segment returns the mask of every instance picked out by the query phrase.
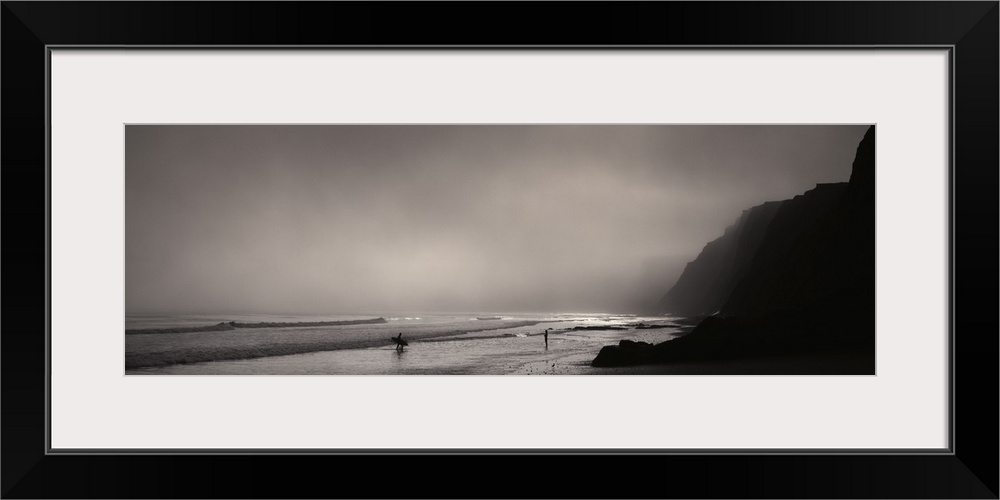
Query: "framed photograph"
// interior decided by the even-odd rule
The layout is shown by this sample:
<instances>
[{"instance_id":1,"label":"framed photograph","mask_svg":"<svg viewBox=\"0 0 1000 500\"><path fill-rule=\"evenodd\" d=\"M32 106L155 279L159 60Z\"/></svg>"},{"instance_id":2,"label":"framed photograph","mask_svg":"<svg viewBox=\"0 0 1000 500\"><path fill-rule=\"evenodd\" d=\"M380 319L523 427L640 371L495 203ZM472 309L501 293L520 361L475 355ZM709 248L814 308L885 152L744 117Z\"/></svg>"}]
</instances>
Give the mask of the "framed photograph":
<instances>
[{"instance_id":1,"label":"framed photograph","mask_svg":"<svg viewBox=\"0 0 1000 500\"><path fill-rule=\"evenodd\" d=\"M300 497L331 479L301 472L315 466L351 477L360 489L325 496L470 496L449 478L503 466L544 473L541 490L517 480L484 485L487 496L998 498L997 470L998 2L514 4L3 2L4 152L8 263L34 272L8 274L3 343L3 497ZM490 18L464 27L445 20Z\"/></svg>"}]
</instances>

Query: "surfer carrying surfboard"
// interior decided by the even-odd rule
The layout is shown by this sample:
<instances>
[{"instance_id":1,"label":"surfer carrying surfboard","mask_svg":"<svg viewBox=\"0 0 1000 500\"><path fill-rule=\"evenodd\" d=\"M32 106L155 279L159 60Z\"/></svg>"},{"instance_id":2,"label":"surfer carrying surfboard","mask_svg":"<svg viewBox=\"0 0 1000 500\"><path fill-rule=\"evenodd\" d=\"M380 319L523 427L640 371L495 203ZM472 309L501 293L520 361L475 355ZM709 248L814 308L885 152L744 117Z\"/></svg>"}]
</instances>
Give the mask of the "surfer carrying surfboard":
<instances>
[{"instance_id":1,"label":"surfer carrying surfboard","mask_svg":"<svg viewBox=\"0 0 1000 500\"><path fill-rule=\"evenodd\" d=\"M396 350L403 349L403 347L408 345L408 342L402 339L402 332L401 332L395 337L391 337L391 341L392 339L396 344Z\"/></svg>"}]
</instances>

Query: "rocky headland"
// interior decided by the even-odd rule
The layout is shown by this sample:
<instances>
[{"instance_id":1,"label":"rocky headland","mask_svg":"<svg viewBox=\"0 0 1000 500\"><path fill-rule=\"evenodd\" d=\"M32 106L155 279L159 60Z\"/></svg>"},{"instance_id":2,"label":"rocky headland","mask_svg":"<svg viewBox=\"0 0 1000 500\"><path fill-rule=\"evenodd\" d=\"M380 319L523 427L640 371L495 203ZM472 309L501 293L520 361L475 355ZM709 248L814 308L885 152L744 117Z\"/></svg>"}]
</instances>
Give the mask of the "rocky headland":
<instances>
[{"instance_id":1,"label":"rocky headland","mask_svg":"<svg viewBox=\"0 0 1000 500\"><path fill-rule=\"evenodd\" d=\"M849 182L823 184L789 200L770 202L748 209L721 237L707 244L695 260L688 264L676 283L659 302L659 312L699 319L697 326L685 336L655 345L623 341L617 346L605 346L591 364L595 366L625 366L641 364L700 361L823 352L848 352L852 369L874 374L875 334L875 127L871 126L858 146Z\"/></svg>"}]
</instances>

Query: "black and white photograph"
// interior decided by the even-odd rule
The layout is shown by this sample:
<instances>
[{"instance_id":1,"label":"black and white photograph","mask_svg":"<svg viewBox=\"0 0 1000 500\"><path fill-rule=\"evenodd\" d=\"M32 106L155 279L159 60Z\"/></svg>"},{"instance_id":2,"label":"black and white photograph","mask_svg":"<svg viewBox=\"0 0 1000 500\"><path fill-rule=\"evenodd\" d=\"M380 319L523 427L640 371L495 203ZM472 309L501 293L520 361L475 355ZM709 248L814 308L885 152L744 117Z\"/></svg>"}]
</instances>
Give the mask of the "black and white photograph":
<instances>
[{"instance_id":1,"label":"black and white photograph","mask_svg":"<svg viewBox=\"0 0 1000 500\"><path fill-rule=\"evenodd\" d=\"M867 124L709 125L657 124L530 124L184 125L126 124L124 128L124 374L130 375L876 375L875 270L875 126Z\"/></svg>"},{"instance_id":2,"label":"black and white photograph","mask_svg":"<svg viewBox=\"0 0 1000 500\"><path fill-rule=\"evenodd\" d=\"M4 292L2 498L300 498L349 492L330 478L349 477L361 497L469 497L469 477L497 497L714 498L997 498L998 282L998 2L666 2L553 4L301 2L87 2L3 0L3 165L7 182L5 258L10 267ZM529 469L543 480L508 480ZM446 466L422 474L427 459ZM327 474L301 474L315 464Z\"/></svg>"}]
</instances>

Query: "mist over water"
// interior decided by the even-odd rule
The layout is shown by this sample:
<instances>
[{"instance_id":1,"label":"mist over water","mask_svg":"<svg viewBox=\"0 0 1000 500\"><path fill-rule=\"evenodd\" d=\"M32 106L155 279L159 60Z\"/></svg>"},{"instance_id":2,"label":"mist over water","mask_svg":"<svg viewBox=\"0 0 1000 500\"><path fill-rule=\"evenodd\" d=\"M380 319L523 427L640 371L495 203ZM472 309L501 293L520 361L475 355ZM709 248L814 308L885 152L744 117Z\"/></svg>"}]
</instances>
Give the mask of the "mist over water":
<instances>
[{"instance_id":1,"label":"mist over water","mask_svg":"<svg viewBox=\"0 0 1000 500\"><path fill-rule=\"evenodd\" d=\"M868 126L427 126L164 126L128 125L125 131L125 313L230 313L351 314L375 311L630 311L659 298L706 242L715 238L747 208L766 201L790 198L820 183L847 181L856 147Z\"/></svg>"}]
</instances>

